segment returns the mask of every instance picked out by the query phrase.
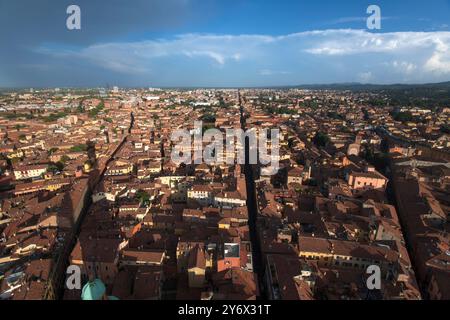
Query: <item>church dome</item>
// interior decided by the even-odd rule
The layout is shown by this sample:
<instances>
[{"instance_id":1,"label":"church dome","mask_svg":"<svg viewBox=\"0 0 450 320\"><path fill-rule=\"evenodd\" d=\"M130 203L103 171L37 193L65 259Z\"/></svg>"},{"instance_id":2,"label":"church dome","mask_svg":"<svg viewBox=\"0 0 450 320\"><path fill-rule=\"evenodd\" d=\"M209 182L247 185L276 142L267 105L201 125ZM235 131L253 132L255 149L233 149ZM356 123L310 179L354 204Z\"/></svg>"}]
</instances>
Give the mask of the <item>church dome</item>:
<instances>
[{"instance_id":1,"label":"church dome","mask_svg":"<svg viewBox=\"0 0 450 320\"><path fill-rule=\"evenodd\" d=\"M94 279L96 280L88 282L84 287L83 287L81 296L82 300L101 300L104 295L106 291L106 288L102 281L98 279Z\"/></svg>"}]
</instances>

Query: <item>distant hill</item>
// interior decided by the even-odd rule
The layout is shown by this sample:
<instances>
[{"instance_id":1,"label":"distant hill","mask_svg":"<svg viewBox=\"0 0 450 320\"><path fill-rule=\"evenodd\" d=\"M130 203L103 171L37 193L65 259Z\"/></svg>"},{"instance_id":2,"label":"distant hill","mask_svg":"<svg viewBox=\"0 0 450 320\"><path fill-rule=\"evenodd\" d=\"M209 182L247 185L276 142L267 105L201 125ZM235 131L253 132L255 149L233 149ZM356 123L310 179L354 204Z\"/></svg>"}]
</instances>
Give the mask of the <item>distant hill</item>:
<instances>
[{"instance_id":1,"label":"distant hill","mask_svg":"<svg viewBox=\"0 0 450 320\"><path fill-rule=\"evenodd\" d=\"M449 82L422 84L397 84L383 85L371 84L349 83L338 84L318 85L303 85L291 87L292 88L296 88L310 90L332 90L341 91L364 92L369 92L378 93L387 96L390 101L390 105L397 106L403 106L407 105L411 106L437 108L438 107L450 107L450 80Z\"/></svg>"},{"instance_id":2,"label":"distant hill","mask_svg":"<svg viewBox=\"0 0 450 320\"><path fill-rule=\"evenodd\" d=\"M401 90L422 89L445 90L450 90L450 81L446 82L439 83L417 84L390 84L386 85L374 84L350 83L323 84L317 84L305 85L293 86L293 88L316 90L336 90L343 91L347 90L352 91L372 91L395 90Z\"/></svg>"}]
</instances>

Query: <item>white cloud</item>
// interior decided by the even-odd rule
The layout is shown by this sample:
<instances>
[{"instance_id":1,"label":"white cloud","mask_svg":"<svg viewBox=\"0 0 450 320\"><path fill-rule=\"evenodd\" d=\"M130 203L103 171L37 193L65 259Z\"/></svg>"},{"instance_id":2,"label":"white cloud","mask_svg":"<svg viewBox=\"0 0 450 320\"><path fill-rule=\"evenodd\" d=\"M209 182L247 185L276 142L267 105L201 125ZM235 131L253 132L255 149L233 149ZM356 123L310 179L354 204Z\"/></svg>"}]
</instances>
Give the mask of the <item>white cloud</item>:
<instances>
[{"instance_id":1,"label":"white cloud","mask_svg":"<svg viewBox=\"0 0 450 320\"><path fill-rule=\"evenodd\" d=\"M417 69L417 65L414 65L416 64L405 61L393 61L391 65L398 71L401 73L407 74L407 75L411 74Z\"/></svg>"},{"instance_id":2,"label":"white cloud","mask_svg":"<svg viewBox=\"0 0 450 320\"><path fill-rule=\"evenodd\" d=\"M372 33L360 30L346 31L337 30L331 34L325 37L311 48L306 49L307 52L316 55L341 56L349 55L380 54L384 54L396 56L409 56L417 61L411 62L403 62L394 61L393 66L395 70L400 71L406 74L410 74L422 66L422 71L440 74L450 74L450 32L404 32L382 33Z\"/></svg>"},{"instance_id":3,"label":"white cloud","mask_svg":"<svg viewBox=\"0 0 450 320\"><path fill-rule=\"evenodd\" d=\"M450 57L449 42L445 42L440 39L436 40L436 44L437 42L436 48L432 55L428 60L425 65L425 69L428 71L439 74L450 74Z\"/></svg>"},{"instance_id":4,"label":"white cloud","mask_svg":"<svg viewBox=\"0 0 450 320\"><path fill-rule=\"evenodd\" d=\"M98 44L72 51L40 48L41 53L50 54L56 57L83 59L91 63L116 72L129 73L145 73L153 68L160 58L187 58L194 59L201 64L210 65L211 61L219 66L226 68L230 62L239 62L243 65L252 65L261 75L288 74L284 71L275 71L266 69L267 62L276 63L277 70L293 70L303 63L305 58L312 59L317 63L317 70L328 72L324 68L339 64L343 66L339 71L359 75L361 79L378 78L376 69L380 62L376 63L372 59L384 59L384 61L393 61L389 68L386 64L386 78L391 67L392 72L414 73L424 77L429 74L428 78L434 75L450 75L450 32L404 32L374 33L363 30L346 29L309 31L278 36L262 35L245 35L184 34L173 38L121 43L117 42ZM348 61L342 59L347 56L358 56Z\"/></svg>"},{"instance_id":5,"label":"white cloud","mask_svg":"<svg viewBox=\"0 0 450 320\"><path fill-rule=\"evenodd\" d=\"M331 33L321 33L324 37L317 42L313 47L305 50L310 53L320 55L344 55L368 53L404 53L411 50L424 49L435 49L441 43L450 43L450 32L402 32L380 33L373 33L362 30L335 30Z\"/></svg>"},{"instance_id":6,"label":"white cloud","mask_svg":"<svg viewBox=\"0 0 450 320\"><path fill-rule=\"evenodd\" d=\"M281 75L286 75L291 74L291 72L285 71L276 71L268 69L263 69L259 71L259 75L264 76Z\"/></svg>"},{"instance_id":7,"label":"white cloud","mask_svg":"<svg viewBox=\"0 0 450 320\"><path fill-rule=\"evenodd\" d=\"M216 52L210 51L184 51L184 54L189 57L200 56L205 56L210 58L216 61L218 64L223 65L225 64L225 57L221 54Z\"/></svg>"}]
</instances>

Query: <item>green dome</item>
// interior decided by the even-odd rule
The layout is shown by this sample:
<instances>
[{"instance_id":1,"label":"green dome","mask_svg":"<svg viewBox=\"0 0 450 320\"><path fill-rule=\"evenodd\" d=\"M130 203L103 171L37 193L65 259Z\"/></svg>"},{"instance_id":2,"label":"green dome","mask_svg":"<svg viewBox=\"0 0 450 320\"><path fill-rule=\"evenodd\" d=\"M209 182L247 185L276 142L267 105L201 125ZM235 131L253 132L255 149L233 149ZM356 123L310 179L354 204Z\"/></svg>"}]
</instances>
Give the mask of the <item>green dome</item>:
<instances>
[{"instance_id":1,"label":"green dome","mask_svg":"<svg viewBox=\"0 0 450 320\"><path fill-rule=\"evenodd\" d=\"M82 300L101 300L106 291L106 288L102 281L98 279L94 279L96 280L88 282L84 287L83 287L81 296Z\"/></svg>"}]
</instances>

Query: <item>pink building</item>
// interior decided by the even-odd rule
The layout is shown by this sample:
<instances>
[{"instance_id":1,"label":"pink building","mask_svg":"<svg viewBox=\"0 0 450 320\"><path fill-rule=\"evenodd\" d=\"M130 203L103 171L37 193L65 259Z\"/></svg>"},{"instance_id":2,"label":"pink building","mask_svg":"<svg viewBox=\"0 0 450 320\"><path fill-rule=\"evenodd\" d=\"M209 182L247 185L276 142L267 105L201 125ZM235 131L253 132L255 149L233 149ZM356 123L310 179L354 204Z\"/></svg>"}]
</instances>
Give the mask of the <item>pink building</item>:
<instances>
[{"instance_id":1,"label":"pink building","mask_svg":"<svg viewBox=\"0 0 450 320\"><path fill-rule=\"evenodd\" d=\"M385 190L386 187L389 180L380 173L376 171L374 167L366 167L365 172L353 172L349 173L347 177L347 181L349 185L353 190L358 191L364 191L373 189L380 190Z\"/></svg>"}]
</instances>

